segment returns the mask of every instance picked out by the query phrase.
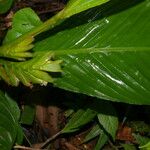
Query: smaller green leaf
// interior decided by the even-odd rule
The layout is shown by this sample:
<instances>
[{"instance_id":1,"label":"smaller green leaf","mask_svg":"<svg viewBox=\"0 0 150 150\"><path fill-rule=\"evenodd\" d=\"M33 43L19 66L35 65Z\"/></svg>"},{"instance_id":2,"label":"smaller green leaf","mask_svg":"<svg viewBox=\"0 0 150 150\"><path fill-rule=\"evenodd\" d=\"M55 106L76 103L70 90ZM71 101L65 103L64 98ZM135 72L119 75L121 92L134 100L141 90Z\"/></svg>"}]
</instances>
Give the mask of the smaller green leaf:
<instances>
[{"instance_id":1,"label":"smaller green leaf","mask_svg":"<svg viewBox=\"0 0 150 150\"><path fill-rule=\"evenodd\" d=\"M61 132L64 133L69 133L77 131L82 127L93 120L93 119L96 115L97 113L94 111L90 109L87 109L83 110L85 109L81 109L77 111L72 117Z\"/></svg>"},{"instance_id":2,"label":"smaller green leaf","mask_svg":"<svg viewBox=\"0 0 150 150\"><path fill-rule=\"evenodd\" d=\"M0 0L0 14L5 13L9 10L12 4L13 0Z\"/></svg>"},{"instance_id":3,"label":"smaller green leaf","mask_svg":"<svg viewBox=\"0 0 150 150\"><path fill-rule=\"evenodd\" d=\"M14 16L13 17L12 25L12 29L8 30L8 31L3 42L5 44L14 40L20 36L28 32L32 29L42 24L42 22L36 13L30 8L24 8L16 12ZM28 41L28 38L27 39Z\"/></svg>"},{"instance_id":4,"label":"smaller green leaf","mask_svg":"<svg viewBox=\"0 0 150 150\"><path fill-rule=\"evenodd\" d=\"M70 109L66 110L64 114L66 118L67 117L68 118L70 116L74 113L74 110L73 109Z\"/></svg>"},{"instance_id":5,"label":"smaller green leaf","mask_svg":"<svg viewBox=\"0 0 150 150\"><path fill-rule=\"evenodd\" d=\"M121 144L121 145L124 149L125 150L137 150L137 148L132 144Z\"/></svg>"},{"instance_id":6,"label":"smaller green leaf","mask_svg":"<svg viewBox=\"0 0 150 150\"><path fill-rule=\"evenodd\" d=\"M99 137L99 138L95 147L94 150L101 150L101 148L105 145L108 140L109 139L107 135L103 132Z\"/></svg>"},{"instance_id":7,"label":"smaller green leaf","mask_svg":"<svg viewBox=\"0 0 150 150\"><path fill-rule=\"evenodd\" d=\"M64 10L64 15L65 19L67 17L69 17L73 15L81 12L93 7L95 7L99 5L101 5L109 1L110 0L70 0Z\"/></svg>"},{"instance_id":8,"label":"smaller green leaf","mask_svg":"<svg viewBox=\"0 0 150 150\"><path fill-rule=\"evenodd\" d=\"M139 147L140 149L145 150L150 150L150 140L148 143L144 145Z\"/></svg>"},{"instance_id":9,"label":"smaller green leaf","mask_svg":"<svg viewBox=\"0 0 150 150\"><path fill-rule=\"evenodd\" d=\"M99 135L103 132L99 125L97 123L92 129L86 136L83 142L87 142L91 140Z\"/></svg>"},{"instance_id":10,"label":"smaller green leaf","mask_svg":"<svg viewBox=\"0 0 150 150\"><path fill-rule=\"evenodd\" d=\"M103 113L100 113L96 116L98 116L98 119L101 126L102 124L103 130L104 128L106 132L111 136L113 140L115 140L116 132L118 128L118 120L115 109L113 107L110 103L109 105L103 106L105 110L105 111L104 115Z\"/></svg>"},{"instance_id":11,"label":"smaller green leaf","mask_svg":"<svg viewBox=\"0 0 150 150\"><path fill-rule=\"evenodd\" d=\"M35 107L30 105L25 105L21 114L21 116L20 123L28 125L31 125L33 122L35 115Z\"/></svg>"},{"instance_id":12,"label":"smaller green leaf","mask_svg":"<svg viewBox=\"0 0 150 150\"><path fill-rule=\"evenodd\" d=\"M133 134L134 137L139 145L141 146L145 145L150 142L150 138L142 136L139 134Z\"/></svg>"}]
</instances>

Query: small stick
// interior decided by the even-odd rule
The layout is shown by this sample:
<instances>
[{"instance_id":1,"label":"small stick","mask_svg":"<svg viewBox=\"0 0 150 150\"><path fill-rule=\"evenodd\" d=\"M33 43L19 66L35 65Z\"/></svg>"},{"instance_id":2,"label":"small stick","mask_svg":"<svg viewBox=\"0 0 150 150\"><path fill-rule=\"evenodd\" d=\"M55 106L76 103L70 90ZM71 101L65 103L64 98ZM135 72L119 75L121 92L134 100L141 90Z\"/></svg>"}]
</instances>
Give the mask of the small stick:
<instances>
[{"instance_id":1,"label":"small stick","mask_svg":"<svg viewBox=\"0 0 150 150\"><path fill-rule=\"evenodd\" d=\"M12 148L17 149L30 150L48 150L46 149L40 149L28 147L17 145Z\"/></svg>"},{"instance_id":2,"label":"small stick","mask_svg":"<svg viewBox=\"0 0 150 150\"><path fill-rule=\"evenodd\" d=\"M49 138L44 142L40 148L42 149L43 148L49 143L61 134L61 131L57 133L56 134Z\"/></svg>"}]
</instances>

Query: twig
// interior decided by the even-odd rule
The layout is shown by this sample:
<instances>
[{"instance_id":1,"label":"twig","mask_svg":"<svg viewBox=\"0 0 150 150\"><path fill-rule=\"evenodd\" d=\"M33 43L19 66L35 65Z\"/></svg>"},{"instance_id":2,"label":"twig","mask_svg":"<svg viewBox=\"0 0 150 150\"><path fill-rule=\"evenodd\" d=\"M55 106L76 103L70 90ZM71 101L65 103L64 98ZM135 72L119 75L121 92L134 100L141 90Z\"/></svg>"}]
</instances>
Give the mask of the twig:
<instances>
[{"instance_id":1,"label":"twig","mask_svg":"<svg viewBox=\"0 0 150 150\"><path fill-rule=\"evenodd\" d=\"M40 148L42 149L43 148L46 146L53 140L61 134L61 131L59 132L46 140L42 145Z\"/></svg>"},{"instance_id":2,"label":"twig","mask_svg":"<svg viewBox=\"0 0 150 150\"><path fill-rule=\"evenodd\" d=\"M32 145L31 143L25 134L24 132L23 135L25 139L28 143L31 148Z\"/></svg>"},{"instance_id":3,"label":"twig","mask_svg":"<svg viewBox=\"0 0 150 150\"><path fill-rule=\"evenodd\" d=\"M28 147L17 145L12 148L17 149L30 150L46 150L48 149L44 149L34 148Z\"/></svg>"}]
</instances>

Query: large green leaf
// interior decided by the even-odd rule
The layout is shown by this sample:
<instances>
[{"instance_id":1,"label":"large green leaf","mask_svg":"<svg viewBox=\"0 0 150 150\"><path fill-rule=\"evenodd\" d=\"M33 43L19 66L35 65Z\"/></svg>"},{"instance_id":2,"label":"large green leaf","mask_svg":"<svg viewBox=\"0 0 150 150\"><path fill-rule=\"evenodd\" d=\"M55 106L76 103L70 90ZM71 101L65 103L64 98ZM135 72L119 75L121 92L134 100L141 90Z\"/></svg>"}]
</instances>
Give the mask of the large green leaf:
<instances>
[{"instance_id":1,"label":"large green leaf","mask_svg":"<svg viewBox=\"0 0 150 150\"><path fill-rule=\"evenodd\" d=\"M18 107L16 103L6 95L0 91L0 124L0 149L5 150L11 150L13 145L16 143L18 143L22 142L23 135L19 125L18 123L19 115L20 117L20 112ZM19 140L18 138L19 135Z\"/></svg>"},{"instance_id":2,"label":"large green leaf","mask_svg":"<svg viewBox=\"0 0 150 150\"><path fill-rule=\"evenodd\" d=\"M72 5L70 1L65 10L62 11L53 17L46 21L47 22L42 23L39 18L34 12L32 9L28 8L23 9L17 12L14 16L12 24L12 29L8 31L2 46L0 48L0 57L6 58L10 58L15 59L21 61L25 61L27 57L32 57L33 55L28 51L32 49L34 45L31 43L34 41L34 37L42 32L54 27L55 26L59 24L68 17L64 12L68 11L68 9L71 10L75 8L73 7L72 6L73 2L72 0ZM45 62L41 62L39 63L34 61L41 59L41 56L43 58L44 53L40 53L40 57L37 58L39 55L34 55L37 59L29 61L29 63L23 62L19 68L17 69L19 62L15 62L1 61L0 74L1 78L11 85L16 86L18 85L19 81L23 82L23 84L28 86L32 85L29 83L38 83L45 84L48 82L52 82L52 78L47 74L48 70L54 70L51 72L57 72L60 67L59 64L62 61L54 61L57 62L52 61L48 61L48 58L51 58L51 55L47 54ZM107 0L103 0L100 2L96 3L93 1L89 3L86 3L84 9L81 6L80 10L72 14L69 15L71 15L75 14L90 8L104 3L108 1ZM36 63L36 71L34 66L34 69L32 63L32 62ZM37 66L39 69L39 65L41 70L46 71L44 72L37 70ZM28 68L22 68L23 66L24 65ZM20 69L21 67L21 71L19 71ZM84 2L83 0L82 3Z\"/></svg>"},{"instance_id":3,"label":"large green leaf","mask_svg":"<svg viewBox=\"0 0 150 150\"><path fill-rule=\"evenodd\" d=\"M35 46L34 51L43 51L50 50L55 51L57 56L64 61L63 71L64 71L60 79L56 80L55 85L62 88L76 92L84 93L89 95L108 100L137 104L150 104L150 73L149 69L150 65L149 59L150 53L150 41L149 43L150 35L150 0L122 0L124 1L117 0L113 0L100 7L93 9L70 19L59 28L55 29L55 34L44 40L39 42Z\"/></svg>"}]
</instances>

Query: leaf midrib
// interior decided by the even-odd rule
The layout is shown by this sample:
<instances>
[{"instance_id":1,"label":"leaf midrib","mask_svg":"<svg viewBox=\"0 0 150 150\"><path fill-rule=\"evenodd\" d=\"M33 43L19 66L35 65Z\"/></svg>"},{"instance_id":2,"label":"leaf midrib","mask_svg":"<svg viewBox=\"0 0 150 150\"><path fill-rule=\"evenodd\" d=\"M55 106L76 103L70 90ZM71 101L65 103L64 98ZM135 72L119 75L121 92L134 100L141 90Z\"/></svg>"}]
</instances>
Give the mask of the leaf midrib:
<instances>
[{"instance_id":1,"label":"leaf midrib","mask_svg":"<svg viewBox=\"0 0 150 150\"><path fill-rule=\"evenodd\" d=\"M36 51L36 53L45 53L46 51L53 52L55 56L70 55L76 54L80 54L84 53L83 54L89 53L93 54L91 53L97 53L102 52L100 53L114 52L118 53L125 52L123 53L128 52L141 52L150 51L150 47L113 47L109 48L108 47L104 48L84 48L70 49L66 49L52 50Z\"/></svg>"}]
</instances>

